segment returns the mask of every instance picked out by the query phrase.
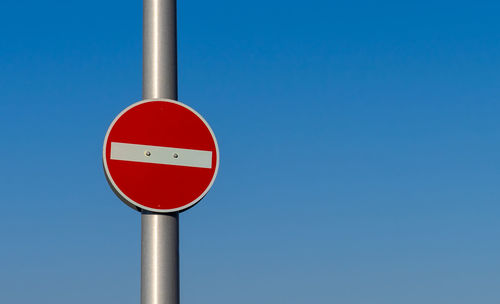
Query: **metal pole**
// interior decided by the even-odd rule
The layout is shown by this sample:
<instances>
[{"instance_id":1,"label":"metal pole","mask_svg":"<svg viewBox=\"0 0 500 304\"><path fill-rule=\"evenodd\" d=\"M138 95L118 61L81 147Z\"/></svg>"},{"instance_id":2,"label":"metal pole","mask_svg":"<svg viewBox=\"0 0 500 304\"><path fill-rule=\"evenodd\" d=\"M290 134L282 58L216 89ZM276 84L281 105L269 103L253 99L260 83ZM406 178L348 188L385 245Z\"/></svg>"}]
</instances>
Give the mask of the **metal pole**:
<instances>
[{"instance_id":1,"label":"metal pole","mask_svg":"<svg viewBox=\"0 0 500 304\"><path fill-rule=\"evenodd\" d=\"M178 246L179 242L178 233L178 213L170 215L166 214L158 214L142 213L142 241L141 264L141 304L179 304L179 257Z\"/></svg>"},{"instance_id":2,"label":"metal pole","mask_svg":"<svg viewBox=\"0 0 500 304\"><path fill-rule=\"evenodd\" d=\"M143 98L164 98L177 99L177 37L176 14L176 0L144 0L143 5Z\"/></svg>"},{"instance_id":3,"label":"metal pole","mask_svg":"<svg viewBox=\"0 0 500 304\"><path fill-rule=\"evenodd\" d=\"M142 224L141 259L141 304L179 304L179 218L178 213L168 214L160 214L143 211L141 216ZM143 98L162 98L177 99L177 43L176 12L176 0L143 0Z\"/></svg>"}]
</instances>

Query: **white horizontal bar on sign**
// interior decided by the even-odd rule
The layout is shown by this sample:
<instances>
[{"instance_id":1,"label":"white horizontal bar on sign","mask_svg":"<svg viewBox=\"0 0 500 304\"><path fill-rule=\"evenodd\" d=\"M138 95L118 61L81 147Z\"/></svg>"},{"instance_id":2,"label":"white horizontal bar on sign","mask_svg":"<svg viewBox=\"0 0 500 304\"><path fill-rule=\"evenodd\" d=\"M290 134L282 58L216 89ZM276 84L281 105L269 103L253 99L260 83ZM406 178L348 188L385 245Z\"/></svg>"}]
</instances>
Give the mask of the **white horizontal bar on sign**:
<instances>
[{"instance_id":1,"label":"white horizontal bar on sign","mask_svg":"<svg viewBox=\"0 0 500 304\"><path fill-rule=\"evenodd\" d=\"M148 163L181 166L203 168L212 168L212 152L210 151L197 150L157 146L141 145L124 143L112 142L111 145L111 160L117 160Z\"/></svg>"}]
</instances>

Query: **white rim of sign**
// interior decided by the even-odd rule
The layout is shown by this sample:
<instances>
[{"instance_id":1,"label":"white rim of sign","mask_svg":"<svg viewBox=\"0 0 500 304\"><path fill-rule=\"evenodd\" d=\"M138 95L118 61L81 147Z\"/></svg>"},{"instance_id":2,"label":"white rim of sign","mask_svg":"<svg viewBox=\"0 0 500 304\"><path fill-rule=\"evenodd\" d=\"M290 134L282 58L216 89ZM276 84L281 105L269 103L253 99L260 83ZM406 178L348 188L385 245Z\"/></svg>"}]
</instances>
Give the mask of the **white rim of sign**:
<instances>
[{"instance_id":1,"label":"white rim of sign","mask_svg":"<svg viewBox=\"0 0 500 304\"><path fill-rule=\"evenodd\" d=\"M135 209L137 208L154 212L163 213L167 213L180 212L190 208L200 201L208 192L211 188L217 175L219 166L219 150L216 138L209 124L200 114L190 107L178 101L164 98L160 99L145 99L129 106L119 113L109 126L104 139L103 150L103 164L106 176L113 189L126 204ZM179 105L187 109L196 115L205 125L208 129L211 135L215 145L216 161L214 174L209 184L201 195L187 205L172 209L156 209L145 206L131 199L121 191L112 178L108 168L106 156L106 146L110 132L115 124L122 115L132 108L148 102L155 102L158 101L170 103Z\"/></svg>"}]
</instances>

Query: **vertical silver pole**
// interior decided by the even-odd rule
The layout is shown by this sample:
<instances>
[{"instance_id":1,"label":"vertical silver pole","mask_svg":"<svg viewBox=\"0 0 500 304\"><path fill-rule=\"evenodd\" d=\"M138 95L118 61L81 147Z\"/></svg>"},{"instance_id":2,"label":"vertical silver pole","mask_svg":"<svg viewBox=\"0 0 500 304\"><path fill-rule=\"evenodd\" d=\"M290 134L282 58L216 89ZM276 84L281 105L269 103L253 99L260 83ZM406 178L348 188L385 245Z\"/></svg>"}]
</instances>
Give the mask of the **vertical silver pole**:
<instances>
[{"instance_id":1,"label":"vertical silver pole","mask_svg":"<svg viewBox=\"0 0 500 304\"><path fill-rule=\"evenodd\" d=\"M158 214L142 213L142 239L141 262L141 304L179 304L179 257L178 246L179 242L178 233L178 214Z\"/></svg>"},{"instance_id":2,"label":"vertical silver pole","mask_svg":"<svg viewBox=\"0 0 500 304\"><path fill-rule=\"evenodd\" d=\"M143 5L143 98L164 98L177 99L177 41L176 0L144 0Z\"/></svg>"},{"instance_id":3,"label":"vertical silver pole","mask_svg":"<svg viewBox=\"0 0 500 304\"><path fill-rule=\"evenodd\" d=\"M168 214L159 214L147 212L142 212L141 271L141 304L179 304L179 218L178 213ZM162 98L177 99L177 51L176 0L143 0L143 98Z\"/></svg>"}]
</instances>

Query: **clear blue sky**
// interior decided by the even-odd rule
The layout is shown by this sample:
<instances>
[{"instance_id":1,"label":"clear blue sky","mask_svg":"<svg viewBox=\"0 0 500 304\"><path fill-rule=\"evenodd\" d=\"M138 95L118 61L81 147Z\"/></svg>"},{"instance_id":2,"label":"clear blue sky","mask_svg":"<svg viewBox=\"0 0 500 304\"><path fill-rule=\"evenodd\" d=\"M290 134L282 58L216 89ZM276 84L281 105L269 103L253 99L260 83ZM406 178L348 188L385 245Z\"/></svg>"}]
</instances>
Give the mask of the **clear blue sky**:
<instances>
[{"instance_id":1,"label":"clear blue sky","mask_svg":"<svg viewBox=\"0 0 500 304\"><path fill-rule=\"evenodd\" d=\"M355 304L498 303L500 296L500 120L500 6L497 1L279 1L179 0L179 99L204 114L217 135L221 151L221 165L217 181L205 200L181 216L181 295L183 304L330 303ZM0 8L0 120L2 156L0 160L0 303L123 303L139 303L140 237L140 215L117 199L107 186L101 165L102 142L109 123L126 106L141 99L141 1L96 0L80 1L4 1Z\"/></svg>"}]
</instances>

